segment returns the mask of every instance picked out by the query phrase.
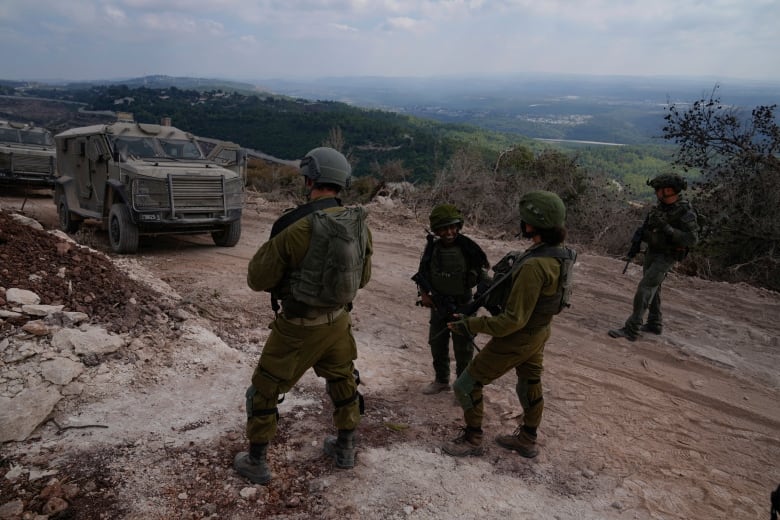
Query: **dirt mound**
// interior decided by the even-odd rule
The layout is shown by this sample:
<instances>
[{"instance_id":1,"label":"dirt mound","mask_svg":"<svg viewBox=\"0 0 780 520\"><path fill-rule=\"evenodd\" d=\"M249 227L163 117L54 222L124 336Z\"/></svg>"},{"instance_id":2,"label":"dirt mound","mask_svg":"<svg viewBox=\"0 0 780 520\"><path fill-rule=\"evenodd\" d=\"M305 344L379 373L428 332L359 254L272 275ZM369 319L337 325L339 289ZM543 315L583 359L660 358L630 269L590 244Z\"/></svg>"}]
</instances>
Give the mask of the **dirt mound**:
<instances>
[{"instance_id":1,"label":"dirt mound","mask_svg":"<svg viewBox=\"0 0 780 520\"><path fill-rule=\"evenodd\" d=\"M143 317L158 314L165 304L160 302L160 296L148 287L132 279L118 269L111 260L102 253L83 247L52 234L18 222L7 212L0 210L0 288L15 288L28 290L40 295L42 305L64 305L64 310L85 313L93 319L105 324L110 332L127 332L143 324ZM0 331L19 324L18 320L10 319L0 325ZM0 307L5 305L3 292L0 296Z\"/></svg>"}]
</instances>

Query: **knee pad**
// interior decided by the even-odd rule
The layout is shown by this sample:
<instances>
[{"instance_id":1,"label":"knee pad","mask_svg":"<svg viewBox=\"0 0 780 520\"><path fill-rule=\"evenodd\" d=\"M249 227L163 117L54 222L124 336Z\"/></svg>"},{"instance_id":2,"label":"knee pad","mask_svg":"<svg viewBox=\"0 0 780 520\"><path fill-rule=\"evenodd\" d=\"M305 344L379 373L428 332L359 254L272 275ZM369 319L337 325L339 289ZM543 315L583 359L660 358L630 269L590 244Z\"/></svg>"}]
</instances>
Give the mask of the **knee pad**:
<instances>
[{"instance_id":1,"label":"knee pad","mask_svg":"<svg viewBox=\"0 0 780 520\"><path fill-rule=\"evenodd\" d=\"M516 393L523 409L526 413L541 402L543 399L541 382L541 378L527 379L518 379L516 387Z\"/></svg>"},{"instance_id":2,"label":"knee pad","mask_svg":"<svg viewBox=\"0 0 780 520\"><path fill-rule=\"evenodd\" d=\"M269 401L259 394L254 386L250 385L245 394L246 402L245 402L247 417L249 420L253 417L260 417L270 415L275 415L278 421L279 417L278 408L275 406L270 406L270 404L276 404L275 400Z\"/></svg>"},{"instance_id":3,"label":"knee pad","mask_svg":"<svg viewBox=\"0 0 780 520\"><path fill-rule=\"evenodd\" d=\"M357 390L357 385L352 381L347 378L340 378L342 379L328 380L326 386L326 390L336 408L348 405L359 399L360 394Z\"/></svg>"},{"instance_id":4,"label":"knee pad","mask_svg":"<svg viewBox=\"0 0 780 520\"><path fill-rule=\"evenodd\" d=\"M466 410L473 408L475 404L472 400L471 395L475 388L483 386L471 376L468 370L464 370L454 383L452 388L454 393L462 408Z\"/></svg>"}]
</instances>

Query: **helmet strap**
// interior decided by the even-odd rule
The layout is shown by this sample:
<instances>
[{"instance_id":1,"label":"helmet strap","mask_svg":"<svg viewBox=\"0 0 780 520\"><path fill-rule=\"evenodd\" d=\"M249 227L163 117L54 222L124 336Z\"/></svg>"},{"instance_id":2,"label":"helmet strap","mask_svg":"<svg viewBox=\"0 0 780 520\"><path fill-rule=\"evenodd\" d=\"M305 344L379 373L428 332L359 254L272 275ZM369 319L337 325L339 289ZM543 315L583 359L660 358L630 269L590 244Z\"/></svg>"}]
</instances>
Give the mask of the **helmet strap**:
<instances>
[{"instance_id":1,"label":"helmet strap","mask_svg":"<svg viewBox=\"0 0 780 520\"><path fill-rule=\"evenodd\" d=\"M521 221L520 225L521 229L521 236L525 238L532 238L536 233L536 231L531 227L529 231L529 224L522 220Z\"/></svg>"}]
</instances>

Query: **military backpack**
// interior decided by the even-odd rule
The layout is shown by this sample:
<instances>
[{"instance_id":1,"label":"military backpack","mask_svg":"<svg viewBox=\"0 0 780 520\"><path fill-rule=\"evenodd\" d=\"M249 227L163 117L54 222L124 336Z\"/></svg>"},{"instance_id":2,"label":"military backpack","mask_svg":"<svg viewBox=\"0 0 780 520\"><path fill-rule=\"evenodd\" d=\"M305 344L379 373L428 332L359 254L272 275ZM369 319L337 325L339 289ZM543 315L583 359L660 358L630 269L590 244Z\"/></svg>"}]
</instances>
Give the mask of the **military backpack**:
<instances>
[{"instance_id":1,"label":"military backpack","mask_svg":"<svg viewBox=\"0 0 780 520\"><path fill-rule=\"evenodd\" d=\"M478 288L475 300L479 300L485 294L483 305L493 316L502 313L505 309L506 303L512 288L512 282L514 275L528 259L538 257L547 257L556 258L560 264L560 270L559 283L555 294L551 296L540 296L533 313L544 314L558 314L570 305L573 282L573 267L576 261L577 253L572 249L565 246L548 246L543 244L524 251L515 251L509 253L493 267L494 275L490 281Z\"/></svg>"},{"instance_id":2,"label":"military backpack","mask_svg":"<svg viewBox=\"0 0 780 520\"><path fill-rule=\"evenodd\" d=\"M342 211L330 212L319 210L311 213L312 234L308 250L299 268L290 274L290 288L292 297L296 300L312 307L323 307L330 308L351 303L355 297L361 283L368 239L368 232L366 222L366 211L360 207L345 207Z\"/></svg>"}]
</instances>

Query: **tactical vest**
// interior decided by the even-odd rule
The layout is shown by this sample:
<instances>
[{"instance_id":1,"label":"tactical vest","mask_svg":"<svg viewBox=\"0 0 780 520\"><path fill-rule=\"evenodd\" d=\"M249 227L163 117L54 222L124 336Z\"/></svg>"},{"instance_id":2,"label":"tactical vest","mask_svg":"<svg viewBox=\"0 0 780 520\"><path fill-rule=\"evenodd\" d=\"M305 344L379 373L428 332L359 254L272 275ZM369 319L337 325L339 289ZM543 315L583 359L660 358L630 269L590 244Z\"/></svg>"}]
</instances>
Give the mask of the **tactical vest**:
<instances>
[{"instance_id":1,"label":"tactical vest","mask_svg":"<svg viewBox=\"0 0 780 520\"><path fill-rule=\"evenodd\" d=\"M416 277L420 276L427 282L425 289L442 296L454 296L461 304L471 300L472 293L471 289L477 284L483 269L487 269L489 265L486 255L476 242L464 235L458 234L453 245L449 247L441 247L440 240L430 233L421 258L419 271L411 278L420 284Z\"/></svg>"},{"instance_id":2,"label":"tactical vest","mask_svg":"<svg viewBox=\"0 0 780 520\"><path fill-rule=\"evenodd\" d=\"M680 199L673 204L666 206L659 204L653 207L648 214L648 220L653 221L653 213L658 213L668 224L674 228L686 231L695 231L698 227L697 216L689 201ZM645 227L642 238L648 245L648 252L655 253L671 254L678 260L682 260L688 254L688 248L679 246L673 242L671 238L660 229L656 230Z\"/></svg>"},{"instance_id":3,"label":"tactical vest","mask_svg":"<svg viewBox=\"0 0 780 520\"><path fill-rule=\"evenodd\" d=\"M569 308L573 282L573 267L576 261L577 253L572 249L565 246L550 246L542 245L530 248L523 252L517 251L509 253L493 267L494 275L491 283L479 289L475 299L479 299L481 294L487 293L483 306L493 315L501 314L505 309L507 301L512 289L514 276L523 264L531 258L540 257L549 257L557 259L560 264L560 272L558 284L555 294L548 296L540 295L534 308L533 315L557 315L565 308Z\"/></svg>"},{"instance_id":4,"label":"tactical vest","mask_svg":"<svg viewBox=\"0 0 780 520\"><path fill-rule=\"evenodd\" d=\"M326 311L351 303L359 289L362 278L368 235L366 220L366 211L360 207L347 207L340 211L328 212L320 210L313 213L308 217L311 221L311 238L307 252L299 267L290 273L289 278L290 293L293 299L310 307L322 309Z\"/></svg>"},{"instance_id":5,"label":"tactical vest","mask_svg":"<svg viewBox=\"0 0 780 520\"><path fill-rule=\"evenodd\" d=\"M434 247L429 270L430 274L430 282L432 287L437 293L447 296L459 296L467 294L470 296L470 285L468 285L468 271L469 267L465 256L459 247L443 247L439 244Z\"/></svg>"}]
</instances>

